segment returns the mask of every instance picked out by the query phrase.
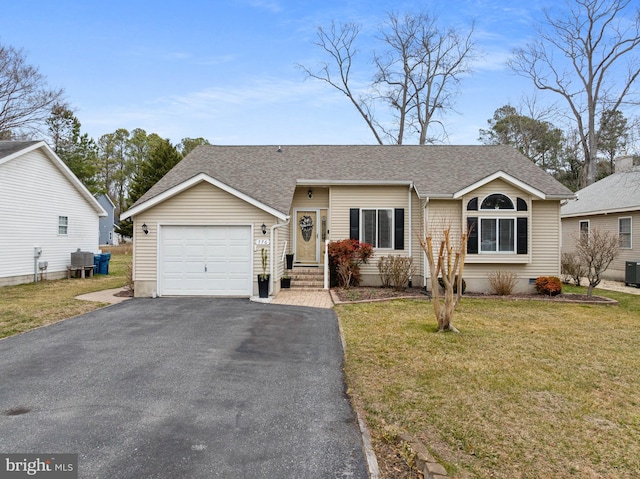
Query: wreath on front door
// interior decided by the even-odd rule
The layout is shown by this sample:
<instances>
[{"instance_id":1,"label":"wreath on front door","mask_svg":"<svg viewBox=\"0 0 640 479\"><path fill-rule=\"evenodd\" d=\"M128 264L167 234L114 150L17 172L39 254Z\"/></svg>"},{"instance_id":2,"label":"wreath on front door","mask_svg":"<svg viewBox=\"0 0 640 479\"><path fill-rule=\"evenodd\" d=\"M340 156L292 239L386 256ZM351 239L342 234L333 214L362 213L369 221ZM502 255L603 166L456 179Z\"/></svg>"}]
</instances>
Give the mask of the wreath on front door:
<instances>
[{"instance_id":1,"label":"wreath on front door","mask_svg":"<svg viewBox=\"0 0 640 479\"><path fill-rule=\"evenodd\" d=\"M305 242L309 242L311 238L312 230L314 225L313 221L311 217L305 215L300 219L299 223L301 230L302 237Z\"/></svg>"}]
</instances>

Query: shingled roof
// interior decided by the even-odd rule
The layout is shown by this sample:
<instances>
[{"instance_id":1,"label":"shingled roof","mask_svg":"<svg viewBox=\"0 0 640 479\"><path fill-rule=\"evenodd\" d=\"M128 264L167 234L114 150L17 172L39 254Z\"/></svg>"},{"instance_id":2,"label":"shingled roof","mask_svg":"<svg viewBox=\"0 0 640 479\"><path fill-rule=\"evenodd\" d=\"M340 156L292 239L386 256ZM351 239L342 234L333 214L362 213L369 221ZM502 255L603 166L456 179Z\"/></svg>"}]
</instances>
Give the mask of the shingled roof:
<instances>
[{"instance_id":1,"label":"shingled roof","mask_svg":"<svg viewBox=\"0 0 640 479\"><path fill-rule=\"evenodd\" d=\"M32 145L39 143L39 141L0 141L0 160L16 153Z\"/></svg>"},{"instance_id":2,"label":"shingled roof","mask_svg":"<svg viewBox=\"0 0 640 479\"><path fill-rule=\"evenodd\" d=\"M219 146L207 145L198 147L190 153L132 206L134 208L201 174L207 175L260 202L285 214L289 214L294 192L297 184L380 183L402 183L413 184L420 197L449 197L499 172L504 173L540 192L547 198L572 198L573 193L510 146L298 146Z\"/></svg>"},{"instance_id":3,"label":"shingled roof","mask_svg":"<svg viewBox=\"0 0 640 479\"><path fill-rule=\"evenodd\" d=\"M600 214L629 211L640 210L640 167L632 170L613 174L604 178L581 190L576 193L578 200L569 202L561 208L561 216L565 217Z\"/></svg>"}]
</instances>

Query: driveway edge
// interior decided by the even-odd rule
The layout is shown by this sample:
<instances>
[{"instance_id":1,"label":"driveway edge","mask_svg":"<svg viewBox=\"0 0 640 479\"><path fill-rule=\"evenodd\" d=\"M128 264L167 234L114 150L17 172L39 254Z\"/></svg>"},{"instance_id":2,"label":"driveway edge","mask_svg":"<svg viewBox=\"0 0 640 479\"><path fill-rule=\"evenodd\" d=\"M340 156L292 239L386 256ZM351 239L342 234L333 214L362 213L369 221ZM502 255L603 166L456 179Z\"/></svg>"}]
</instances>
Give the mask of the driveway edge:
<instances>
[{"instance_id":1,"label":"driveway edge","mask_svg":"<svg viewBox=\"0 0 640 479\"><path fill-rule=\"evenodd\" d=\"M371 436L367 426L358 409L350 393L346 391L353 409L356 415L363 442L363 447L370 479L380 479L380 473L376 456L372 445ZM343 355L343 363L346 359L346 343L341 323L336 313Z\"/></svg>"}]
</instances>

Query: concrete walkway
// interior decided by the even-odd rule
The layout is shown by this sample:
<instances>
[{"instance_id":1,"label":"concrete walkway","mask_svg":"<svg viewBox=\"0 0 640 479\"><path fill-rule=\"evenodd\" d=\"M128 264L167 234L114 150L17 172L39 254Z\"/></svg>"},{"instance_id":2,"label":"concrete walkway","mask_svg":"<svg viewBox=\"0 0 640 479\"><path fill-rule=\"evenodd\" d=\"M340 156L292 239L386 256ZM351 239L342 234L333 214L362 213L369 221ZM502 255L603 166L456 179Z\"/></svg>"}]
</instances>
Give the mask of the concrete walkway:
<instances>
[{"instance_id":1,"label":"concrete walkway","mask_svg":"<svg viewBox=\"0 0 640 479\"><path fill-rule=\"evenodd\" d=\"M640 295L640 288L626 286L624 282L611 281L607 280L602 280L600 284L595 288L595 292L600 289L615 291L631 294ZM584 278L580 285L584 286L588 286L588 280Z\"/></svg>"}]
</instances>

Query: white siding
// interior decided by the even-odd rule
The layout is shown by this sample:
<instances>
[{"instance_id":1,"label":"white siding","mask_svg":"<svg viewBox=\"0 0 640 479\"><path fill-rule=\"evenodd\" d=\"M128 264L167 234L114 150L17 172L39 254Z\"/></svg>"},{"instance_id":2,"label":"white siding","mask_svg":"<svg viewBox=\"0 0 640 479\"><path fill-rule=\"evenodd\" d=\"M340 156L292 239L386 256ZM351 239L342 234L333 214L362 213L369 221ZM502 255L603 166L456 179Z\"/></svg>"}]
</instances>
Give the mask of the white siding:
<instances>
[{"instance_id":1,"label":"white siding","mask_svg":"<svg viewBox=\"0 0 640 479\"><path fill-rule=\"evenodd\" d=\"M0 165L0 214L2 221L0 228L0 285L33 280L34 262L33 251L35 246L42 247L42 255L39 261L48 261L48 278L66 276L66 268L70 263L70 254L79 248L84 251L98 252L99 244L99 218L97 213L80 193L40 150L35 150ZM58 235L58 216L68 216L68 232L66 236ZM12 277L25 277L22 281L8 279Z\"/></svg>"}]
</instances>

